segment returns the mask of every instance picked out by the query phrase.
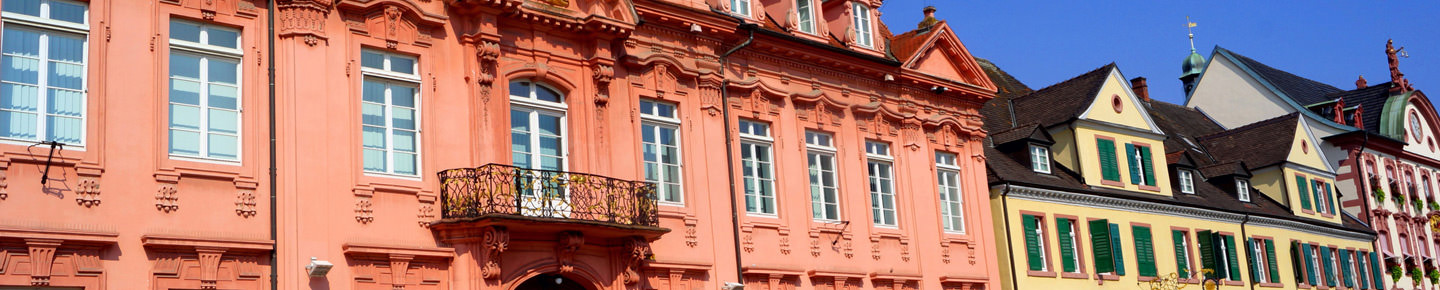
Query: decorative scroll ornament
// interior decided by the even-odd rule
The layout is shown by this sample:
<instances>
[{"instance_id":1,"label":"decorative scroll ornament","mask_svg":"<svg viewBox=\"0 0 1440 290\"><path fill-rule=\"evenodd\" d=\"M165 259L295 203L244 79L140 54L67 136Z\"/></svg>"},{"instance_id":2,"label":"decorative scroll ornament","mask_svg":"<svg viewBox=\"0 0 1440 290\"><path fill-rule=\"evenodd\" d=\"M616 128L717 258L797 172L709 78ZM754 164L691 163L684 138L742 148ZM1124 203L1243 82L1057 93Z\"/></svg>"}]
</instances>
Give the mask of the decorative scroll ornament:
<instances>
[{"instance_id":1,"label":"decorative scroll ornament","mask_svg":"<svg viewBox=\"0 0 1440 290\"><path fill-rule=\"evenodd\" d=\"M509 234L505 227L493 226L485 229L481 246L482 248L484 261L481 267L481 276L485 279L495 279L499 278L501 271L499 264L500 260L500 255L508 248Z\"/></svg>"},{"instance_id":2,"label":"decorative scroll ornament","mask_svg":"<svg viewBox=\"0 0 1440 290\"><path fill-rule=\"evenodd\" d=\"M615 72L613 67L609 65L596 63L592 67L592 72L597 94L596 96L595 103L600 106L605 106L608 102L610 97L609 94L610 83L613 81Z\"/></svg>"},{"instance_id":3,"label":"decorative scroll ornament","mask_svg":"<svg viewBox=\"0 0 1440 290\"><path fill-rule=\"evenodd\" d=\"M498 59L501 50L498 43L489 41L482 41L476 45L477 55L480 64L478 73L476 77L477 84L479 85L479 94L482 104L487 104L491 93L498 68Z\"/></svg>"},{"instance_id":4,"label":"decorative scroll ornament","mask_svg":"<svg viewBox=\"0 0 1440 290\"><path fill-rule=\"evenodd\" d=\"M584 244L584 238L582 233L575 231L563 231L558 234L556 246L556 257L560 273L571 273L574 269L574 257L576 253Z\"/></svg>"},{"instance_id":5,"label":"decorative scroll ornament","mask_svg":"<svg viewBox=\"0 0 1440 290\"><path fill-rule=\"evenodd\" d=\"M623 277L623 281L628 285L633 285L639 282L641 278L640 271L646 261L652 257L652 252L649 242L642 238L638 237L632 237L627 242L625 246L629 253L628 261L626 261L626 268Z\"/></svg>"}]
</instances>

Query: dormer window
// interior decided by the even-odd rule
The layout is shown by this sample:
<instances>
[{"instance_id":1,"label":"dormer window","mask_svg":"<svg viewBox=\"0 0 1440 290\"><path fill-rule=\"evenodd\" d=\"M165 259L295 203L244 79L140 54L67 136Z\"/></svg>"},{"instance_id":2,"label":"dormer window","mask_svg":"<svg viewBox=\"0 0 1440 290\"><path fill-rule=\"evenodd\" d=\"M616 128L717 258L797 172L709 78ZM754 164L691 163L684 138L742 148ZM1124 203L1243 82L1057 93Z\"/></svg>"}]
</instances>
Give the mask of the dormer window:
<instances>
[{"instance_id":1,"label":"dormer window","mask_svg":"<svg viewBox=\"0 0 1440 290\"><path fill-rule=\"evenodd\" d=\"M1240 201L1245 202L1251 202L1250 193L1249 191L1250 187L1247 179L1237 179L1235 182L1237 196Z\"/></svg>"},{"instance_id":2,"label":"dormer window","mask_svg":"<svg viewBox=\"0 0 1440 290\"><path fill-rule=\"evenodd\" d=\"M1181 193L1191 194L1195 194L1194 187L1194 175L1192 171L1183 169L1178 171L1177 170Z\"/></svg>"},{"instance_id":3,"label":"dormer window","mask_svg":"<svg viewBox=\"0 0 1440 290\"><path fill-rule=\"evenodd\" d=\"M798 22L798 29L802 32L810 34L815 34L813 6L813 0L796 0L796 7Z\"/></svg>"},{"instance_id":4,"label":"dormer window","mask_svg":"<svg viewBox=\"0 0 1440 290\"><path fill-rule=\"evenodd\" d=\"M1032 171L1040 173L1051 173L1050 166L1050 157L1048 148L1038 145L1030 145L1030 151L1032 166Z\"/></svg>"},{"instance_id":5,"label":"dormer window","mask_svg":"<svg viewBox=\"0 0 1440 290\"><path fill-rule=\"evenodd\" d=\"M751 17L750 8L750 0L730 0L731 8L731 12L742 17L749 18Z\"/></svg>"},{"instance_id":6,"label":"dormer window","mask_svg":"<svg viewBox=\"0 0 1440 290\"><path fill-rule=\"evenodd\" d=\"M855 30L856 44L862 47L869 48L873 48L872 29L871 12L868 6L860 2L852 2L853 10L853 29ZM735 1L742 1L740 0L732 0Z\"/></svg>"}]
</instances>

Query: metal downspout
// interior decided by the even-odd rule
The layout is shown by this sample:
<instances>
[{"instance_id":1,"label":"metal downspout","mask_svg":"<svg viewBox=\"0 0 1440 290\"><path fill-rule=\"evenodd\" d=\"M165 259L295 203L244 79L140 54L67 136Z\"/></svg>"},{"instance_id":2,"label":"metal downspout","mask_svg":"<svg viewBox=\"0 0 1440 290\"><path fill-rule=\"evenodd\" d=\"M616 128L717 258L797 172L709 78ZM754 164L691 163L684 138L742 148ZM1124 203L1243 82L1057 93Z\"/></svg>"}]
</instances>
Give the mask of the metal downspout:
<instances>
[{"instance_id":1,"label":"metal downspout","mask_svg":"<svg viewBox=\"0 0 1440 290\"><path fill-rule=\"evenodd\" d=\"M1010 217L1008 210L1008 194L1010 191L1010 183L1006 182L1000 196L1002 203L1002 216L1004 216L1004 226L1005 236L1007 240L1011 238ZM1012 249L1008 251L1007 257L1011 268L1010 270L1012 282L1011 284L1012 288L1018 287L1018 277L1015 268L1014 250Z\"/></svg>"},{"instance_id":2,"label":"metal downspout","mask_svg":"<svg viewBox=\"0 0 1440 290\"><path fill-rule=\"evenodd\" d=\"M270 255L270 290L278 290L278 249L279 251L277 232L277 187L276 118L276 75L274 66L275 60L275 22L276 0L268 0L267 11L267 42L268 50L267 54L268 94L268 125L269 167L268 171L269 185L269 214L270 224L269 237L272 242L272 249Z\"/></svg>"},{"instance_id":3,"label":"metal downspout","mask_svg":"<svg viewBox=\"0 0 1440 290\"><path fill-rule=\"evenodd\" d=\"M731 127L731 112L728 100L728 89L729 81L726 71L728 64L728 56L750 45L754 39L754 30L755 24L742 23L736 28L749 30L748 39L719 56L720 72L722 78L720 90L722 105L724 133L728 182L732 223L732 234L736 266L737 283L744 284L743 265L740 246L740 231L738 205L737 201L736 180L734 175L735 167L735 159L733 139Z\"/></svg>"},{"instance_id":4,"label":"metal downspout","mask_svg":"<svg viewBox=\"0 0 1440 290\"><path fill-rule=\"evenodd\" d=\"M1263 263L1254 257L1253 249L1250 248L1254 246L1247 243L1246 246L1247 257L1251 258L1247 264L1254 270L1259 270L1258 266L1254 263ZM1247 224L1251 216L1250 214L1245 214L1240 225L1240 229L1243 242L1249 239L1246 229ZM1251 290L1255 290L1256 284L1258 283L1248 283ZM1256 278L1255 277L1251 277L1252 281ZM1275 277L1271 277L1272 281ZM1255 271L1252 271L1253 274Z\"/></svg>"}]
</instances>

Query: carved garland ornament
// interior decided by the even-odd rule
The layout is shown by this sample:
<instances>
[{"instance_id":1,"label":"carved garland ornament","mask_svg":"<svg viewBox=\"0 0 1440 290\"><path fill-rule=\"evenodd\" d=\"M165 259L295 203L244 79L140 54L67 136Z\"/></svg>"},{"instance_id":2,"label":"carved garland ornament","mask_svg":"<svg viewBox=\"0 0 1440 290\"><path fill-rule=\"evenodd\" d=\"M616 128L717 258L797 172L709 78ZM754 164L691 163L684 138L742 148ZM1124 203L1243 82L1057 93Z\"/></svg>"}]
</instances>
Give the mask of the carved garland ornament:
<instances>
[{"instance_id":1,"label":"carved garland ornament","mask_svg":"<svg viewBox=\"0 0 1440 290\"><path fill-rule=\"evenodd\" d=\"M256 197L252 190L242 190L238 192L235 203L236 207L236 214L243 218L249 218L254 216L257 214L256 203Z\"/></svg>"},{"instance_id":2,"label":"carved garland ornament","mask_svg":"<svg viewBox=\"0 0 1440 290\"><path fill-rule=\"evenodd\" d=\"M370 223L374 221L373 208L372 209L373 203L367 198L361 198L357 200L355 207L356 218L357 222L362 224L366 224Z\"/></svg>"},{"instance_id":3,"label":"carved garland ornament","mask_svg":"<svg viewBox=\"0 0 1440 290\"><path fill-rule=\"evenodd\" d=\"M161 211L165 213L170 213L178 210L179 205L178 200L178 191L176 188L176 184L167 183L160 186L155 196L157 210Z\"/></svg>"},{"instance_id":4,"label":"carved garland ornament","mask_svg":"<svg viewBox=\"0 0 1440 290\"><path fill-rule=\"evenodd\" d=\"M77 204L88 208L96 206L100 204L100 190L99 179L94 177L83 177L79 182L78 188L76 190L76 200Z\"/></svg>"}]
</instances>

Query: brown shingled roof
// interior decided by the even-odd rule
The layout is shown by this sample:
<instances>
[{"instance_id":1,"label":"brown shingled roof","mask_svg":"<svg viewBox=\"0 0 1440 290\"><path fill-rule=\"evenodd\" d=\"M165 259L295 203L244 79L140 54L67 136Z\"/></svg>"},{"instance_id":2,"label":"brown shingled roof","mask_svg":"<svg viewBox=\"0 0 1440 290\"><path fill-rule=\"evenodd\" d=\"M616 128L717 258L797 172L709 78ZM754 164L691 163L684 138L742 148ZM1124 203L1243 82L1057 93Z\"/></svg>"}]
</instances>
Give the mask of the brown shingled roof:
<instances>
[{"instance_id":1,"label":"brown shingled roof","mask_svg":"<svg viewBox=\"0 0 1440 290\"><path fill-rule=\"evenodd\" d=\"M1116 66L1113 62L1081 75L1034 92L1028 95L1014 99L1015 123L1024 123L1035 122L1047 127L1068 121L1079 116L1091 103L1103 85L1105 79Z\"/></svg>"},{"instance_id":2,"label":"brown shingled roof","mask_svg":"<svg viewBox=\"0 0 1440 290\"><path fill-rule=\"evenodd\" d=\"M1298 113L1292 113L1261 121L1215 134L1199 137L1199 142L1208 149L1210 154L1220 160L1236 160L1243 161L1251 168L1261 168L1285 162L1288 156L1292 144L1288 140L1294 140L1295 130L1299 117Z\"/></svg>"}]
</instances>

